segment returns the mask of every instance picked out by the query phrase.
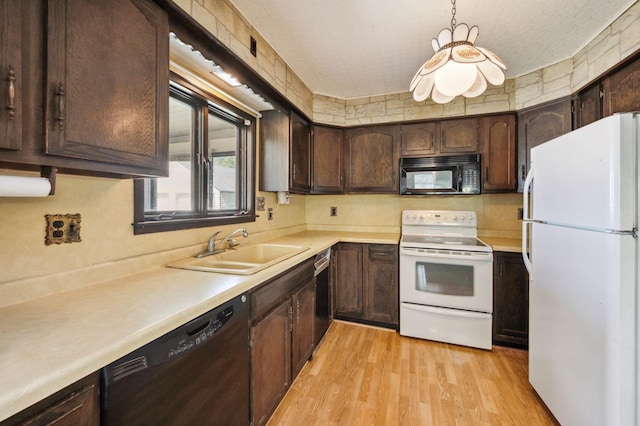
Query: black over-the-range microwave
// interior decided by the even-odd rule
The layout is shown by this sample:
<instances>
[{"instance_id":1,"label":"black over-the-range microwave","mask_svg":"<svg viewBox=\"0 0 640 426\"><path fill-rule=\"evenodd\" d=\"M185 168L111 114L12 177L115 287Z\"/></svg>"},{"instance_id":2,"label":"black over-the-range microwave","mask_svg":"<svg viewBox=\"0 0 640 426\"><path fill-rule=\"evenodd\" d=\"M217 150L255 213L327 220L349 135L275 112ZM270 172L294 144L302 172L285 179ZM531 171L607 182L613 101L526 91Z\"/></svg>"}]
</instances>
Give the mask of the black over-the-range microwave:
<instances>
[{"instance_id":1,"label":"black over-the-range microwave","mask_svg":"<svg viewBox=\"0 0 640 426\"><path fill-rule=\"evenodd\" d=\"M426 195L479 194L481 190L480 161L480 155L472 155L425 157L400 158L400 195Z\"/></svg>"}]
</instances>

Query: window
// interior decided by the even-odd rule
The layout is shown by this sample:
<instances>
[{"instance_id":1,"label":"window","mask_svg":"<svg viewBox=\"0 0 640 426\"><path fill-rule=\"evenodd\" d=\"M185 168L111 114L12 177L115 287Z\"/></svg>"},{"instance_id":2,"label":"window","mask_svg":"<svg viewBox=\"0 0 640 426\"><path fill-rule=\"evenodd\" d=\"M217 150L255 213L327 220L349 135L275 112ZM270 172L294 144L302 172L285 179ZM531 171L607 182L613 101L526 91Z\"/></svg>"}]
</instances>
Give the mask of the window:
<instances>
[{"instance_id":1,"label":"window","mask_svg":"<svg viewBox=\"0 0 640 426\"><path fill-rule=\"evenodd\" d=\"M191 85L177 76L172 75L169 104L169 177L136 179L134 186L134 230L136 234L254 221L255 217L254 205L255 121L254 117Z\"/></svg>"}]
</instances>

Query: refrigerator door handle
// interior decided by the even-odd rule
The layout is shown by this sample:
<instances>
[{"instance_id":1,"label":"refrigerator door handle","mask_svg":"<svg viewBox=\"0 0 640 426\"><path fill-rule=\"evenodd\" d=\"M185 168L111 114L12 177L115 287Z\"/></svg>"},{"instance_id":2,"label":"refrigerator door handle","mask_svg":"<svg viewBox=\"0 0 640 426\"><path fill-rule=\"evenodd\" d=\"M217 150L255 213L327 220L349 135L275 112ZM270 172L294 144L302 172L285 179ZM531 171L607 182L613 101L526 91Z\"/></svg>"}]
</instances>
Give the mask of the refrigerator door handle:
<instances>
[{"instance_id":1,"label":"refrigerator door handle","mask_svg":"<svg viewBox=\"0 0 640 426\"><path fill-rule=\"evenodd\" d=\"M523 209L522 232L522 255L525 266L529 274L530 281L532 278L532 263L527 252L528 236L528 229L529 223L533 221L530 217L529 204L531 185L534 174L534 169L532 166L526 176L523 192Z\"/></svg>"}]
</instances>

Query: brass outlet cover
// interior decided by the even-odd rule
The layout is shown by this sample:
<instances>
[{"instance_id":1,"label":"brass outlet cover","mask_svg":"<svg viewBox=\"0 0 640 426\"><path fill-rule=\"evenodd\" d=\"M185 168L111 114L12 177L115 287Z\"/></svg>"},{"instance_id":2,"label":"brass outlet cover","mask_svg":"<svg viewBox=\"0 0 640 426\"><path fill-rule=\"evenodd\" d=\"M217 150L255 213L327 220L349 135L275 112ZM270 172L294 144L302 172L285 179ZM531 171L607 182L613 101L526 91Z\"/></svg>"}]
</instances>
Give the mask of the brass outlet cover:
<instances>
[{"instance_id":1,"label":"brass outlet cover","mask_svg":"<svg viewBox=\"0 0 640 426\"><path fill-rule=\"evenodd\" d=\"M45 245L79 242L81 241L80 233L81 215L79 214L56 214L50 215L46 214L45 217L47 223L45 237Z\"/></svg>"}]
</instances>

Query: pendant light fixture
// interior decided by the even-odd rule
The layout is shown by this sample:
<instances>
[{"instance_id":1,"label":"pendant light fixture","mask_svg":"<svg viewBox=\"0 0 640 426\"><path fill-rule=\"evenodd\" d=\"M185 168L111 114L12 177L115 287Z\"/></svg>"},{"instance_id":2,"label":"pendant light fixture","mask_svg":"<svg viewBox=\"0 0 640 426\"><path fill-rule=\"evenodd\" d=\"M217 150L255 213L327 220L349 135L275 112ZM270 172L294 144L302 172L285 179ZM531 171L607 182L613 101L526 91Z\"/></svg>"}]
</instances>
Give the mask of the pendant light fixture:
<instances>
[{"instance_id":1,"label":"pendant light fixture","mask_svg":"<svg viewBox=\"0 0 640 426\"><path fill-rule=\"evenodd\" d=\"M436 38L431 41L435 53L418 71L411 82L410 87L414 99L419 102L431 97L434 102L443 104L453 100L456 96L475 97L483 93L487 87L487 82L493 85L500 85L504 83L506 66L497 55L486 49L474 46L479 33L478 26L468 27L465 23L457 24L455 17L456 11L456 0L451 0L452 8L451 29L447 28L441 30Z\"/></svg>"}]
</instances>

